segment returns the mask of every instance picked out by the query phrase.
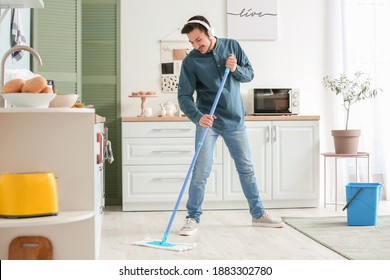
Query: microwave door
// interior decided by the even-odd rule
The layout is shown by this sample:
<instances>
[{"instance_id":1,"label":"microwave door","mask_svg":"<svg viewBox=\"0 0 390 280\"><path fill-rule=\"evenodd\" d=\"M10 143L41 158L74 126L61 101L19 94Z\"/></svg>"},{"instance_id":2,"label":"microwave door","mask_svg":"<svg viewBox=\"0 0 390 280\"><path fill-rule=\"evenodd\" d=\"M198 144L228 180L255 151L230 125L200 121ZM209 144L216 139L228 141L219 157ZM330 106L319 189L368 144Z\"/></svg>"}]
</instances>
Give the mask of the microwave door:
<instances>
[{"instance_id":1,"label":"microwave door","mask_svg":"<svg viewBox=\"0 0 390 280\"><path fill-rule=\"evenodd\" d=\"M274 105L274 109L276 113L289 113L289 94L275 94Z\"/></svg>"},{"instance_id":2,"label":"microwave door","mask_svg":"<svg viewBox=\"0 0 390 280\"><path fill-rule=\"evenodd\" d=\"M287 94L256 94L254 97L254 113L257 114L288 114L289 112L289 95Z\"/></svg>"}]
</instances>

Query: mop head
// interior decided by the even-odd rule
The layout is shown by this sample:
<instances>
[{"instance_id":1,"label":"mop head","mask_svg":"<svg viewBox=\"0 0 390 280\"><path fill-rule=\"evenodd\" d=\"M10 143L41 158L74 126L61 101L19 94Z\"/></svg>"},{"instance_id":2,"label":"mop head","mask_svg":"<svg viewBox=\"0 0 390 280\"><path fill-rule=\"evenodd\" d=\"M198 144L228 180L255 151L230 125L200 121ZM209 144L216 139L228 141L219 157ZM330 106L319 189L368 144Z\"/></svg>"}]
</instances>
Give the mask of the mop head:
<instances>
[{"instance_id":1,"label":"mop head","mask_svg":"<svg viewBox=\"0 0 390 280\"><path fill-rule=\"evenodd\" d=\"M163 242L160 240L154 240L149 238L145 238L147 239L140 241L132 242L133 245L137 245L142 246L154 248L166 250L177 251L187 251L192 249L196 247L196 243L191 244L189 243L177 243Z\"/></svg>"}]
</instances>

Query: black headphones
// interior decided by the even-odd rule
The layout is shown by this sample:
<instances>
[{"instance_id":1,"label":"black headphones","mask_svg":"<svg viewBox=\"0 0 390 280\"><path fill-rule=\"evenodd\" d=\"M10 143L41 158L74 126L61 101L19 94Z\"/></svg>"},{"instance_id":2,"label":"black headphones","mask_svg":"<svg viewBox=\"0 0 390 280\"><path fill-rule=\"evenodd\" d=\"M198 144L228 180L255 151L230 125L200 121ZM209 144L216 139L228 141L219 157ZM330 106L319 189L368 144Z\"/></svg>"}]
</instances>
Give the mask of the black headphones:
<instances>
[{"instance_id":1,"label":"black headphones","mask_svg":"<svg viewBox=\"0 0 390 280\"><path fill-rule=\"evenodd\" d=\"M196 23L200 24L206 28L208 32L208 36L211 37L215 36L215 33L214 28L213 28L206 23L206 22L199 20L191 20L187 22L187 24L192 23Z\"/></svg>"}]
</instances>

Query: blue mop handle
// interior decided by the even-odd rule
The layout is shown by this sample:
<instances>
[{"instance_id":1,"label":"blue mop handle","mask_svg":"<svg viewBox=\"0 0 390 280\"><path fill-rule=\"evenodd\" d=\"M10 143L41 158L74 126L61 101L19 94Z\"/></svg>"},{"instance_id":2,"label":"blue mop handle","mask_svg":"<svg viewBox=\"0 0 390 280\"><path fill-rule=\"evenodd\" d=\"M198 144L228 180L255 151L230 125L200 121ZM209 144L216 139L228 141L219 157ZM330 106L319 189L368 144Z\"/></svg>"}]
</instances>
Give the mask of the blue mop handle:
<instances>
[{"instance_id":1,"label":"blue mop handle","mask_svg":"<svg viewBox=\"0 0 390 280\"><path fill-rule=\"evenodd\" d=\"M197 159L204 140L206 136L208 129L208 128L204 129L204 130L200 140L197 145L197 147L189 169L177 201L173 211L167 227L162 240L161 243L165 243L167 239L173 222L180 203L191 175L194 168L195 163ZM213 115L214 113L222 92L224 86L228 75L231 69L227 68L226 67L222 81L220 85L212 106L211 110L210 111L210 115Z\"/></svg>"}]
</instances>

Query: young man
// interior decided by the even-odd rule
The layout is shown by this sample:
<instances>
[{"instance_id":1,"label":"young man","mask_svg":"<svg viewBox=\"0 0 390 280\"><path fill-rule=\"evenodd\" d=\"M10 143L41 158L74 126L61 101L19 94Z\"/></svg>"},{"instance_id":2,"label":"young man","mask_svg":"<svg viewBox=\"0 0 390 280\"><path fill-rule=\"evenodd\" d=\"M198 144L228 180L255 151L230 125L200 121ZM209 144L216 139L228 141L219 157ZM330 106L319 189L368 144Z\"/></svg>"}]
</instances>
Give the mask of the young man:
<instances>
[{"instance_id":1,"label":"young man","mask_svg":"<svg viewBox=\"0 0 390 280\"><path fill-rule=\"evenodd\" d=\"M264 209L260 198L253 167L251 160L246 128L244 123L245 111L240 91L240 82L250 82L254 76L251 64L237 41L224 38L216 38L207 19L202 16L193 16L182 28L181 33L186 35L194 48L183 61L179 81L178 98L181 110L186 114L189 119L197 125L195 145L197 145L204 129L209 128L194 168L189 189L189 197L186 205L188 212L185 223L179 233L183 235L190 235L196 232L202 212L202 204L204 197L206 181L211 173L213 152L217 138L221 136L224 140L235 163L243 191L248 202L253 226L283 227L283 221L273 219ZM226 66L231 70L228 76L214 115L209 114L224 73ZM194 99L194 91L196 91L196 103Z\"/></svg>"}]
</instances>

